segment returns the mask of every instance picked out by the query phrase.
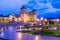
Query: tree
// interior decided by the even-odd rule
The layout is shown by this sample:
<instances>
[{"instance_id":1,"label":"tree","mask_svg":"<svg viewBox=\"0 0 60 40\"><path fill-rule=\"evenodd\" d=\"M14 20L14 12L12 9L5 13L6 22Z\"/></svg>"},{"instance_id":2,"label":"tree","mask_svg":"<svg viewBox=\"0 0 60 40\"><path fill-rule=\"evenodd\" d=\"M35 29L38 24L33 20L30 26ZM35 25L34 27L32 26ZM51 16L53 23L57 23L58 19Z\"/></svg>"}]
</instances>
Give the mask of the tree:
<instances>
[{"instance_id":1,"label":"tree","mask_svg":"<svg viewBox=\"0 0 60 40\"><path fill-rule=\"evenodd\" d=\"M35 24L33 24L33 28L36 28L38 26Z\"/></svg>"},{"instance_id":2,"label":"tree","mask_svg":"<svg viewBox=\"0 0 60 40\"><path fill-rule=\"evenodd\" d=\"M43 27L42 25L42 31L48 31L48 25L44 25Z\"/></svg>"},{"instance_id":3,"label":"tree","mask_svg":"<svg viewBox=\"0 0 60 40\"><path fill-rule=\"evenodd\" d=\"M29 29L31 27L27 24L26 23L25 28Z\"/></svg>"}]
</instances>

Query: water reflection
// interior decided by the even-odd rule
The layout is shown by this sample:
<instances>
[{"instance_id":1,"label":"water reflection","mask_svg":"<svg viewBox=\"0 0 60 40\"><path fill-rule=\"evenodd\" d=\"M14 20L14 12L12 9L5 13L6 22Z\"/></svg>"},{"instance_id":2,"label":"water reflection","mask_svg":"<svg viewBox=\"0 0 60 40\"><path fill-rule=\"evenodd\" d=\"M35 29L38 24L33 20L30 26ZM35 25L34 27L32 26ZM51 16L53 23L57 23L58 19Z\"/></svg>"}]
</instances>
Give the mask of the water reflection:
<instances>
[{"instance_id":1,"label":"water reflection","mask_svg":"<svg viewBox=\"0 0 60 40\"><path fill-rule=\"evenodd\" d=\"M39 36L37 35L36 35L34 40L39 40Z\"/></svg>"},{"instance_id":2,"label":"water reflection","mask_svg":"<svg viewBox=\"0 0 60 40\"><path fill-rule=\"evenodd\" d=\"M9 31L12 31L12 27L9 27Z\"/></svg>"},{"instance_id":3,"label":"water reflection","mask_svg":"<svg viewBox=\"0 0 60 40\"><path fill-rule=\"evenodd\" d=\"M4 30L4 26L3 28L2 26L1 31Z\"/></svg>"},{"instance_id":4,"label":"water reflection","mask_svg":"<svg viewBox=\"0 0 60 40\"><path fill-rule=\"evenodd\" d=\"M22 33L17 33L17 40L21 40L22 38Z\"/></svg>"},{"instance_id":5,"label":"water reflection","mask_svg":"<svg viewBox=\"0 0 60 40\"><path fill-rule=\"evenodd\" d=\"M4 36L4 32L1 32L0 37L3 37Z\"/></svg>"},{"instance_id":6,"label":"water reflection","mask_svg":"<svg viewBox=\"0 0 60 40\"><path fill-rule=\"evenodd\" d=\"M60 38L56 37L58 38L48 36L44 36L36 35L25 33L16 32L14 28L12 27L6 27L6 30L1 31L0 29L0 37L9 39L10 40L10 39L13 40L51 40L49 39L54 40L60 40ZM22 30L21 28L20 30ZM2 29L3 29L3 28L2 27ZM7 28L8 28L8 29L7 30ZM17 29L16 28L16 30L17 30ZM11 31L11 32L10 33L10 31Z\"/></svg>"}]
</instances>

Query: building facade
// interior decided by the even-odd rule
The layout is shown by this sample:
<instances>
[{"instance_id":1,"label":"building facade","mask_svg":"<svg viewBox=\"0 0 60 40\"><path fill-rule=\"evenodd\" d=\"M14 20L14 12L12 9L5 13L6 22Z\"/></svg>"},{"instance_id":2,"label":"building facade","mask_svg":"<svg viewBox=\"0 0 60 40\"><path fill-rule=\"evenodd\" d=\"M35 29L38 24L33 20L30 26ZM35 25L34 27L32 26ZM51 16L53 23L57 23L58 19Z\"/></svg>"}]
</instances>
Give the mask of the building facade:
<instances>
[{"instance_id":1,"label":"building facade","mask_svg":"<svg viewBox=\"0 0 60 40\"><path fill-rule=\"evenodd\" d=\"M27 8L23 6L21 9L21 13L19 15L16 16L16 15L13 14L13 15L11 15L12 16L12 18L15 22L24 22L27 23L27 22L35 22L36 21L36 10L34 9L34 10L32 10L31 12L27 12ZM18 16L18 17L17 17Z\"/></svg>"}]
</instances>

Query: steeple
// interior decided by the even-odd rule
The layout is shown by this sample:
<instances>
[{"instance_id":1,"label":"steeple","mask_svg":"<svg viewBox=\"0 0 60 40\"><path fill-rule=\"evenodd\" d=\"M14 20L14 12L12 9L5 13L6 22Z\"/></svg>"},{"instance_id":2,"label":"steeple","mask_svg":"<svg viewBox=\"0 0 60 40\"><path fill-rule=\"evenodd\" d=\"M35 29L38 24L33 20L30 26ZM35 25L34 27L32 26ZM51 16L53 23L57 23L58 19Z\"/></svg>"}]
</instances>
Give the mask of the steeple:
<instances>
[{"instance_id":1,"label":"steeple","mask_svg":"<svg viewBox=\"0 0 60 40\"><path fill-rule=\"evenodd\" d=\"M30 13L30 15L32 15L36 14L36 9L33 9Z\"/></svg>"},{"instance_id":2,"label":"steeple","mask_svg":"<svg viewBox=\"0 0 60 40\"><path fill-rule=\"evenodd\" d=\"M34 11L36 11L36 9L31 10Z\"/></svg>"},{"instance_id":3,"label":"steeple","mask_svg":"<svg viewBox=\"0 0 60 40\"><path fill-rule=\"evenodd\" d=\"M24 6L22 6L21 9L26 9L26 7Z\"/></svg>"},{"instance_id":4,"label":"steeple","mask_svg":"<svg viewBox=\"0 0 60 40\"><path fill-rule=\"evenodd\" d=\"M32 12L34 14L36 14L36 9L33 9Z\"/></svg>"},{"instance_id":5,"label":"steeple","mask_svg":"<svg viewBox=\"0 0 60 40\"><path fill-rule=\"evenodd\" d=\"M26 13L26 9L28 9L24 6L22 6L21 9L21 13Z\"/></svg>"}]
</instances>

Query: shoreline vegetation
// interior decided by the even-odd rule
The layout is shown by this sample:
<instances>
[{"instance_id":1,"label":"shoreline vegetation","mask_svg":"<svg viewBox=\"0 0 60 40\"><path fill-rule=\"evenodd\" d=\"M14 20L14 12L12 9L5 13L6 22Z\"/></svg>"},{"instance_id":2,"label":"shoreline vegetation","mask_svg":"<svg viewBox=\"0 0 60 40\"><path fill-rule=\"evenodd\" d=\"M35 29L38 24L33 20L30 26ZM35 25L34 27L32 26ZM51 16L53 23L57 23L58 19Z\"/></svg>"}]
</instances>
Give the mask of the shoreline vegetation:
<instances>
[{"instance_id":1,"label":"shoreline vegetation","mask_svg":"<svg viewBox=\"0 0 60 40\"><path fill-rule=\"evenodd\" d=\"M25 27L27 30L25 31L26 30L20 31L16 31L18 32L29 33L30 34L41 35L49 36L60 37L60 30L56 29L57 30L51 30L47 29L50 27L47 25L42 26L42 29L41 30L37 29L39 30L28 30L29 29L29 25L25 25ZM37 25L35 24L31 27L33 28L37 28ZM59 27L55 25L53 25L56 27Z\"/></svg>"},{"instance_id":2,"label":"shoreline vegetation","mask_svg":"<svg viewBox=\"0 0 60 40\"><path fill-rule=\"evenodd\" d=\"M41 35L49 36L60 37L60 30L52 30L44 31L40 30L42 31L36 30L30 30L26 31L15 31L18 32L26 33L30 34Z\"/></svg>"}]
</instances>

